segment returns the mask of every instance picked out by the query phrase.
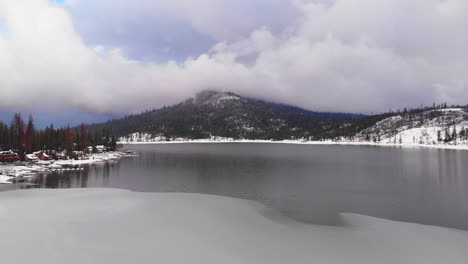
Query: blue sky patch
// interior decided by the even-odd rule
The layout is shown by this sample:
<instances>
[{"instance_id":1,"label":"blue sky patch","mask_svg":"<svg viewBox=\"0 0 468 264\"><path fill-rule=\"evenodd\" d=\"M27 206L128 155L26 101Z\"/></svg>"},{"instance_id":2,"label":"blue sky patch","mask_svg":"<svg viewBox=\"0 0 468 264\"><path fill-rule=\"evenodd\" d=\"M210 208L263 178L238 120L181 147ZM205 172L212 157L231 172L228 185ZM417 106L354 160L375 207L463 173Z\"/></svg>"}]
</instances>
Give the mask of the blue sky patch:
<instances>
[{"instance_id":1,"label":"blue sky patch","mask_svg":"<svg viewBox=\"0 0 468 264\"><path fill-rule=\"evenodd\" d=\"M8 30L6 26L6 25L2 19L0 19L0 35L6 35L8 34Z\"/></svg>"}]
</instances>

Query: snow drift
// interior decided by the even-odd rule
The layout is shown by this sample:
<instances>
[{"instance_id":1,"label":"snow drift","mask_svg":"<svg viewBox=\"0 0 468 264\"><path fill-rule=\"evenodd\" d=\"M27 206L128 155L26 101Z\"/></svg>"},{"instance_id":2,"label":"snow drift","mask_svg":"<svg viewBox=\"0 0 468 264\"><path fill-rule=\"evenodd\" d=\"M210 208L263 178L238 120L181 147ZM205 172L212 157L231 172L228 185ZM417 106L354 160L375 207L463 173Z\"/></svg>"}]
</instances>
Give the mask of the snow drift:
<instances>
[{"instance_id":1,"label":"snow drift","mask_svg":"<svg viewBox=\"0 0 468 264\"><path fill-rule=\"evenodd\" d=\"M436 227L396 222L349 214L342 215L346 224L342 227L317 226L300 223L285 217L273 210L251 201L205 195L187 194L139 193L120 190L102 189L78 189L74 190L37 190L0 192L0 243L2 263L101 263L270 263L425 263L466 263L467 256L468 232Z\"/></svg>"}]
</instances>

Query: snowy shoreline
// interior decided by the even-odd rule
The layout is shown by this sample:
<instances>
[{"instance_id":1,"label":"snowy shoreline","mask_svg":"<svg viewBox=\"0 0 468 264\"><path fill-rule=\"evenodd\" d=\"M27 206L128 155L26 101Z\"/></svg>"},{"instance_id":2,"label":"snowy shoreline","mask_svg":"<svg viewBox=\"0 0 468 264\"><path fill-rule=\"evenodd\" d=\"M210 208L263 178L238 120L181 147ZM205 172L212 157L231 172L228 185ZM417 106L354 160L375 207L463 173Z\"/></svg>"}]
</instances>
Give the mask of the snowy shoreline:
<instances>
[{"instance_id":1,"label":"snowy shoreline","mask_svg":"<svg viewBox=\"0 0 468 264\"><path fill-rule=\"evenodd\" d=\"M38 159L33 162L5 163L0 163L0 184L12 184L18 182L24 182L32 179L41 173L46 173L70 171L81 171L85 169L80 166L86 165L118 161L122 158L127 157L135 157L139 155L135 154L131 154L122 152L112 151L113 152L95 153L90 155L85 159L76 160L72 159L64 160L40 160Z\"/></svg>"},{"instance_id":2,"label":"snowy shoreline","mask_svg":"<svg viewBox=\"0 0 468 264\"><path fill-rule=\"evenodd\" d=\"M139 142L121 141L117 144L126 145L138 145L161 144L182 144L205 143L246 143L253 144L257 143L266 144L283 144L306 145L336 145L359 146L393 147L418 148L433 148L438 149L461 150L468 150L468 145L449 145L437 144L433 145L427 144L420 144L416 143L412 144L407 143L405 144L384 143L364 142L342 141L309 141L287 140L280 141L264 140L219 140L202 139L198 140L186 140L164 141L145 141Z\"/></svg>"},{"instance_id":3,"label":"snowy shoreline","mask_svg":"<svg viewBox=\"0 0 468 264\"><path fill-rule=\"evenodd\" d=\"M345 136L334 137L329 135L327 140L314 141L313 138L321 138L319 137L302 136L289 137L285 137L290 139L280 141L268 140L261 140L233 139L237 136L230 136L226 137L213 135L205 131L205 139L192 140L184 136L169 136L160 133L136 132L119 138L119 144L160 144L183 143L262 143L285 144L320 145L343 145L397 147L449 149L460 150L468 150L468 115L468 110L460 108L447 108L445 109L427 110L417 114L403 113L386 118L352 136L343 137ZM242 134L236 138L243 138Z\"/></svg>"}]
</instances>

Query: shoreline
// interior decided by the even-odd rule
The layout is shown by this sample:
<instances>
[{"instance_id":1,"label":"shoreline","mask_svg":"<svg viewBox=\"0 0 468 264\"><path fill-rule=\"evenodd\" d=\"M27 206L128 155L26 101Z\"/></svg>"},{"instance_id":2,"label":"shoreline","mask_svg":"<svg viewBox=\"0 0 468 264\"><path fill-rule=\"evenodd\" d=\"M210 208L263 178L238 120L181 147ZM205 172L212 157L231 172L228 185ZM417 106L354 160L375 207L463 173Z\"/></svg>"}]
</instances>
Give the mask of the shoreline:
<instances>
[{"instance_id":1,"label":"shoreline","mask_svg":"<svg viewBox=\"0 0 468 264\"><path fill-rule=\"evenodd\" d=\"M145 145L176 144L210 144L208 143L228 144L232 143L233 144L239 143L250 144L280 144L303 145L333 145L356 146L364 146L387 147L421 148L447 149L450 150L468 150L468 145L440 145L421 144L417 143L413 144L404 144L382 143L364 142L342 141L309 141L287 140L280 141L264 140L218 140L202 139L200 140L191 140L169 141L156 141L134 142L117 142L117 144L124 145Z\"/></svg>"},{"instance_id":2,"label":"shoreline","mask_svg":"<svg viewBox=\"0 0 468 264\"><path fill-rule=\"evenodd\" d=\"M38 174L47 173L73 171L81 171L85 169L81 165L99 164L118 161L122 158L127 157L133 157L136 155L130 155L123 152L111 151L110 152L96 153L89 155L87 159L83 159L77 160L73 159L63 160L55 160L51 159L46 161L42 160L39 160L35 162L27 161L21 161L14 163L0 163L0 186L24 182L29 182L30 179L35 178Z\"/></svg>"}]
</instances>

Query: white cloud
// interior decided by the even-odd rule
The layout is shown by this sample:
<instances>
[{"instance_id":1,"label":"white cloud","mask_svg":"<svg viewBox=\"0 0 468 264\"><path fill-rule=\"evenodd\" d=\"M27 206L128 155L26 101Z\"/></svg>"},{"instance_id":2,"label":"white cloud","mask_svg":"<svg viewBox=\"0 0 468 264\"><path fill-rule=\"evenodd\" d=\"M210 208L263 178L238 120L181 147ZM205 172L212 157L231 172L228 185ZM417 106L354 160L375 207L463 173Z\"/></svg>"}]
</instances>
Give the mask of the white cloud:
<instances>
[{"instance_id":1,"label":"white cloud","mask_svg":"<svg viewBox=\"0 0 468 264\"><path fill-rule=\"evenodd\" d=\"M195 27L221 40L210 50L196 58L190 58L180 63L143 63L125 58L119 50L102 47L88 47L74 29L74 23L67 11L44 0L17 1L13 0L0 0L0 18L7 27L8 35L0 34L0 106L4 107L37 104L78 107L92 111L121 113L139 111L177 102L203 89L221 89L318 110L335 111L374 112L400 107L443 101L468 104L468 35L464 34L468 26L468 2L460 0L431 1L413 0L358 0L354 1L338 0L323 4L315 2L296 2L300 17L280 34L262 26L244 38L239 35L224 36L220 30L223 26L222 14L211 10L224 10L223 1L209 0L203 5L191 6L192 1L177 0L174 8ZM224 37L232 41L221 41ZM209 26L218 21L215 27Z\"/></svg>"}]
</instances>

